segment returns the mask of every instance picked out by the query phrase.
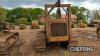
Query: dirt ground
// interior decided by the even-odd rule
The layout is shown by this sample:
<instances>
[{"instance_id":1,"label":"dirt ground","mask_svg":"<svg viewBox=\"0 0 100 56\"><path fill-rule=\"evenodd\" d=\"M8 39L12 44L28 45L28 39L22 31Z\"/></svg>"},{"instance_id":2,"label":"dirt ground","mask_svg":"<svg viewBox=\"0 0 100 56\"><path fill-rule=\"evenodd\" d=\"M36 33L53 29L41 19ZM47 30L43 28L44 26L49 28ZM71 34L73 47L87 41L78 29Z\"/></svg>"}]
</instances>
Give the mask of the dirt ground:
<instances>
[{"instance_id":1,"label":"dirt ground","mask_svg":"<svg viewBox=\"0 0 100 56\"><path fill-rule=\"evenodd\" d=\"M19 29L15 30L15 31L19 32L20 36L21 41L22 39L23 44L21 45L18 53L11 56L100 56L100 41L98 40L97 39L96 34L96 30L95 32L96 28L75 28L73 29L72 30L72 40L77 40L78 42L78 46L94 46L94 52L70 52L66 49L64 49L60 47L54 47L50 48L47 52L35 52L34 47L34 43L33 45L35 38L37 29L36 31L36 29L32 29L18 30ZM83 36L82 34L83 32Z\"/></svg>"}]
</instances>

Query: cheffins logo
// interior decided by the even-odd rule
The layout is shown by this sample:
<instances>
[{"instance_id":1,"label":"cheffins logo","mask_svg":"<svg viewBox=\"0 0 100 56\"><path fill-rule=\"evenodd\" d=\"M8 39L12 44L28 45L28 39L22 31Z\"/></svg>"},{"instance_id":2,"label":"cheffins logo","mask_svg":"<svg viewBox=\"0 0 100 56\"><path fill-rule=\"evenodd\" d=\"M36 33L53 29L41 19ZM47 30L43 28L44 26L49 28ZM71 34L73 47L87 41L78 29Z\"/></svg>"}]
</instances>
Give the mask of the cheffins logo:
<instances>
[{"instance_id":1,"label":"cheffins logo","mask_svg":"<svg viewBox=\"0 0 100 56\"><path fill-rule=\"evenodd\" d=\"M69 46L68 50L71 52L93 52L94 51L94 47L92 46Z\"/></svg>"}]
</instances>

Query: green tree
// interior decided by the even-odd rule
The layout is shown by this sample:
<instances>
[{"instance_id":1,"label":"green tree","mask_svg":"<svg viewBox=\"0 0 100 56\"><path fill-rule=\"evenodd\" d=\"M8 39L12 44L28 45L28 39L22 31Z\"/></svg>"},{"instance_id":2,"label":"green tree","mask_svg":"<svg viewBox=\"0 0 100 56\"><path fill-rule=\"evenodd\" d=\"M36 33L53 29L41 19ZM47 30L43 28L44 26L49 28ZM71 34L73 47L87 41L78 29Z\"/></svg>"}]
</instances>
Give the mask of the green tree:
<instances>
[{"instance_id":1,"label":"green tree","mask_svg":"<svg viewBox=\"0 0 100 56\"><path fill-rule=\"evenodd\" d=\"M50 17L54 18L58 18L57 17L56 13L52 13L50 16Z\"/></svg>"},{"instance_id":2,"label":"green tree","mask_svg":"<svg viewBox=\"0 0 100 56\"><path fill-rule=\"evenodd\" d=\"M1 7L0 10L0 21L7 21L7 9L5 9Z\"/></svg>"},{"instance_id":3,"label":"green tree","mask_svg":"<svg viewBox=\"0 0 100 56\"><path fill-rule=\"evenodd\" d=\"M28 18L20 18L16 20L16 24L28 24L27 19Z\"/></svg>"},{"instance_id":4,"label":"green tree","mask_svg":"<svg viewBox=\"0 0 100 56\"><path fill-rule=\"evenodd\" d=\"M100 20L100 10L94 10L93 13L92 17L93 15L93 19L97 19Z\"/></svg>"},{"instance_id":5,"label":"green tree","mask_svg":"<svg viewBox=\"0 0 100 56\"><path fill-rule=\"evenodd\" d=\"M28 13L27 15L28 12L26 8L17 7L19 8L15 8L11 10L8 10L8 17L10 20L10 22L14 23L17 19L22 18L27 18Z\"/></svg>"},{"instance_id":6,"label":"green tree","mask_svg":"<svg viewBox=\"0 0 100 56\"><path fill-rule=\"evenodd\" d=\"M87 9L83 7L80 7L79 11L81 12L79 13L84 13Z\"/></svg>"},{"instance_id":7,"label":"green tree","mask_svg":"<svg viewBox=\"0 0 100 56\"><path fill-rule=\"evenodd\" d=\"M71 9L72 14L78 14L79 10L79 7L75 6L72 6Z\"/></svg>"},{"instance_id":8,"label":"green tree","mask_svg":"<svg viewBox=\"0 0 100 56\"><path fill-rule=\"evenodd\" d=\"M87 9L83 7L73 6L71 8L72 15L73 14L77 16L77 24L80 20L84 20L82 21L86 23L86 19L87 15L83 15L85 14Z\"/></svg>"},{"instance_id":9,"label":"green tree","mask_svg":"<svg viewBox=\"0 0 100 56\"><path fill-rule=\"evenodd\" d=\"M34 8L33 10L32 8L30 12L32 13L30 13L34 21L35 20L36 20L39 14L40 16L43 12L43 9L38 8Z\"/></svg>"},{"instance_id":10,"label":"green tree","mask_svg":"<svg viewBox=\"0 0 100 56\"><path fill-rule=\"evenodd\" d=\"M27 18L27 21L30 22L33 20L36 20L38 15L41 15L43 11L43 9L37 8L25 8L17 7L19 8L15 8L11 10L8 10L7 18L8 17L9 18L9 22L14 23L15 23L17 19L23 18Z\"/></svg>"}]
</instances>

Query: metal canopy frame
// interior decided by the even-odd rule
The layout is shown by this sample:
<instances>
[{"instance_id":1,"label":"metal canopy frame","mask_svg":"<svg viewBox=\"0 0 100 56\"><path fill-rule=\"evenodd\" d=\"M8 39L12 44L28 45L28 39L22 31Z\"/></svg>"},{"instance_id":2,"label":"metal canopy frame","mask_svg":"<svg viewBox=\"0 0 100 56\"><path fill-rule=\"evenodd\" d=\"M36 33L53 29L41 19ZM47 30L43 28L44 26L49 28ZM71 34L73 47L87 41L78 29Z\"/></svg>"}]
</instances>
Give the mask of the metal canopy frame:
<instances>
[{"instance_id":1,"label":"metal canopy frame","mask_svg":"<svg viewBox=\"0 0 100 56\"><path fill-rule=\"evenodd\" d=\"M70 11L71 4L60 4L60 0L59 0L54 4L45 4L45 15L48 17L50 13L54 8L58 7L58 13L56 13L60 16L61 15L61 11L60 8L62 8L66 13L66 15L69 15ZM52 8L49 10L48 12L48 8ZM64 8L65 6L66 8L67 9Z\"/></svg>"}]
</instances>

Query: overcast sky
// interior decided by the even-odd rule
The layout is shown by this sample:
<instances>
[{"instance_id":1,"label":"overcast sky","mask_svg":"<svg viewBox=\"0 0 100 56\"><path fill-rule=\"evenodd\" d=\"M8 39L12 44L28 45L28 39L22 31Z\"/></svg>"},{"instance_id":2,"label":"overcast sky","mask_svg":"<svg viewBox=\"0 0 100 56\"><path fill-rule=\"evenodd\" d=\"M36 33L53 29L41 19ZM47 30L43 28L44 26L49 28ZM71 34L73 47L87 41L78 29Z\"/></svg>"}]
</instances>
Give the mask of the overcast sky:
<instances>
[{"instance_id":1,"label":"overcast sky","mask_svg":"<svg viewBox=\"0 0 100 56\"><path fill-rule=\"evenodd\" d=\"M18 7L31 8L38 7L43 8L44 4L50 3L54 3L57 1L55 0L0 0L0 6L4 7L5 8L13 8ZM67 3L71 3L73 5L84 7L89 9L92 10L100 8L100 0L61 0L61 2L66 4Z\"/></svg>"}]
</instances>

